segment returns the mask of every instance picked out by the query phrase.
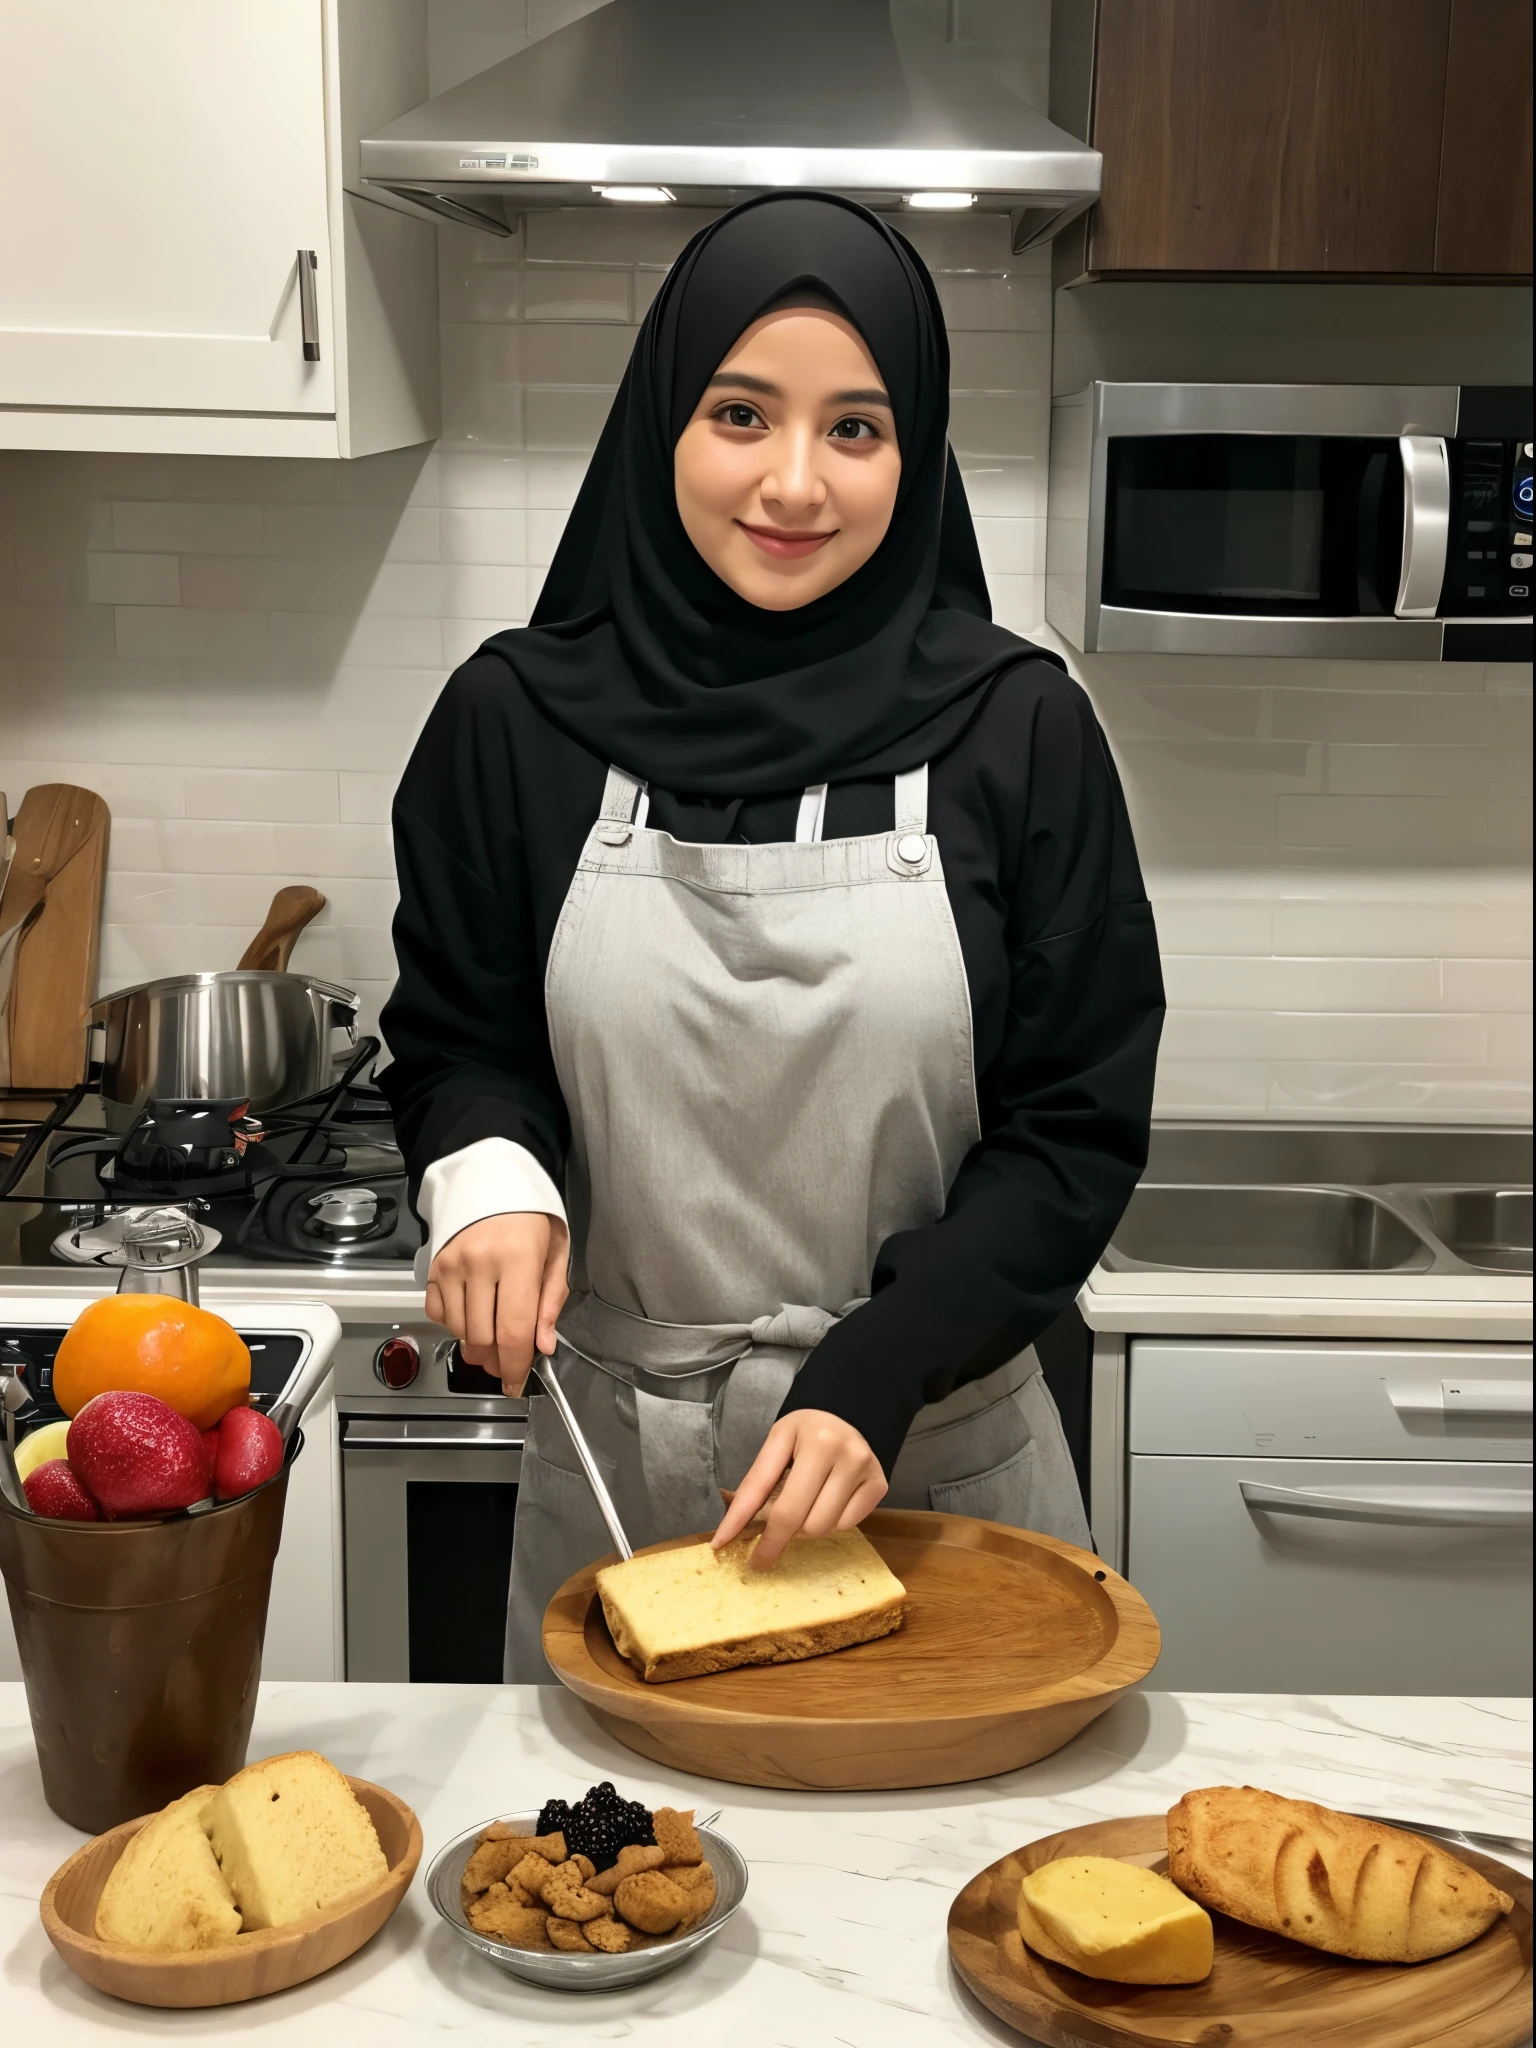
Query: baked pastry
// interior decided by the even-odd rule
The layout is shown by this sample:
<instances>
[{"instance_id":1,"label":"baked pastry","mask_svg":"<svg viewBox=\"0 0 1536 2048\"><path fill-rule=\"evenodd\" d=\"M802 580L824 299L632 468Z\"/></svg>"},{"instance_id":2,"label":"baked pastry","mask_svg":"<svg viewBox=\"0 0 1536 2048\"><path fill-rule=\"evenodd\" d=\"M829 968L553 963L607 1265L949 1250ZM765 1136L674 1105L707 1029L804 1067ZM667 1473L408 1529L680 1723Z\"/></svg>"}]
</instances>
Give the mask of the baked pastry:
<instances>
[{"instance_id":1,"label":"baked pastry","mask_svg":"<svg viewBox=\"0 0 1536 2048\"><path fill-rule=\"evenodd\" d=\"M1513 1906L1513 1899L1443 1848L1399 1829L1252 1788L1218 1787L1187 1793L1168 1813L1169 1876L1181 1890L1210 1909L1332 1954L1373 1962L1414 1963L1447 1954L1475 1939Z\"/></svg>"},{"instance_id":2,"label":"baked pastry","mask_svg":"<svg viewBox=\"0 0 1536 2048\"><path fill-rule=\"evenodd\" d=\"M183 1796L152 1817L132 1836L106 1881L97 1906L94 1925L97 1939L131 1949L184 1952L232 1942L241 1930L241 1914L204 1831L203 1814L218 1788L206 1785Z\"/></svg>"},{"instance_id":3,"label":"baked pastry","mask_svg":"<svg viewBox=\"0 0 1536 2048\"><path fill-rule=\"evenodd\" d=\"M613 1642L648 1682L663 1682L753 1664L801 1660L878 1638L900 1627L905 1611L905 1589L858 1529L821 1537L793 1537L775 1566L759 1573L748 1566L761 1532L748 1532L716 1552L707 1542L639 1556L598 1571L596 1584Z\"/></svg>"},{"instance_id":4,"label":"baked pastry","mask_svg":"<svg viewBox=\"0 0 1536 2048\"><path fill-rule=\"evenodd\" d=\"M294 1752L252 1763L221 1787L209 1801L202 1820L221 1870L239 1907L244 1931L284 1925L324 1909L384 1878L389 1868L372 1821L341 1772L316 1752Z\"/></svg>"},{"instance_id":5,"label":"baked pastry","mask_svg":"<svg viewBox=\"0 0 1536 2048\"><path fill-rule=\"evenodd\" d=\"M1098 1980L1127 1984L1169 1985L1199 1983L1212 1972L1215 1935L1209 1915L1165 1878L1138 1866L1107 1857L1085 1856L1058 1859L1024 1876L1016 1909L1021 1939L1034 1952Z\"/></svg>"}]
</instances>

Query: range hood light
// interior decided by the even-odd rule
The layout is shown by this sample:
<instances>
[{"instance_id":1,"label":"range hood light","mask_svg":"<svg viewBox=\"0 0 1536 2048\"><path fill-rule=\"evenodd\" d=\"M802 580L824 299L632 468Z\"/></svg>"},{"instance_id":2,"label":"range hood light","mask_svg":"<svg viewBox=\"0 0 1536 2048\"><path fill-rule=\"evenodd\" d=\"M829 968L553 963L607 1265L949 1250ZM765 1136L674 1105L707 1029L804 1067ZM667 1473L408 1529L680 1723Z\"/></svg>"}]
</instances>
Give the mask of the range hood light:
<instances>
[{"instance_id":1,"label":"range hood light","mask_svg":"<svg viewBox=\"0 0 1536 2048\"><path fill-rule=\"evenodd\" d=\"M906 194L906 204L911 208L923 210L964 210L975 206L975 195L971 193L939 190L923 190Z\"/></svg>"},{"instance_id":2,"label":"range hood light","mask_svg":"<svg viewBox=\"0 0 1536 2048\"><path fill-rule=\"evenodd\" d=\"M600 197L608 202L643 205L657 205L675 202L675 194L662 185L637 185L602 185L591 188Z\"/></svg>"}]
</instances>

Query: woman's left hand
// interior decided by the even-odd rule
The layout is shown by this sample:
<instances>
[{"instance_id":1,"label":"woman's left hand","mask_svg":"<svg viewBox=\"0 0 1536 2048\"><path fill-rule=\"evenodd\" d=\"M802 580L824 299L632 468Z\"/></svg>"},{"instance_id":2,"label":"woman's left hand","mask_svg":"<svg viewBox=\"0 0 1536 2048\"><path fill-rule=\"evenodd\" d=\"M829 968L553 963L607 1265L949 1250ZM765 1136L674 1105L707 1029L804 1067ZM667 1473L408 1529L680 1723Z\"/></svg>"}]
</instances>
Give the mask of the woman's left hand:
<instances>
[{"instance_id":1,"label":"woman's left hand","mask_svg":"<svg viewBox=\"0 0 1536 2048\"><path fill-rule=\"evenodd\" d=\"M807 1410L790 1413L775 1423L737 1491L712 1540L717 1550L741 1533L783 1480L782 1489L767 1516L765 1531L751 1557L752 1566L760 1569L775 1564L792 1535L822 1536L857 1526L887 1493L887 1480L877 1459L861 1433L850 1424L825 1411Z\"/></svg>"}]
</instances>

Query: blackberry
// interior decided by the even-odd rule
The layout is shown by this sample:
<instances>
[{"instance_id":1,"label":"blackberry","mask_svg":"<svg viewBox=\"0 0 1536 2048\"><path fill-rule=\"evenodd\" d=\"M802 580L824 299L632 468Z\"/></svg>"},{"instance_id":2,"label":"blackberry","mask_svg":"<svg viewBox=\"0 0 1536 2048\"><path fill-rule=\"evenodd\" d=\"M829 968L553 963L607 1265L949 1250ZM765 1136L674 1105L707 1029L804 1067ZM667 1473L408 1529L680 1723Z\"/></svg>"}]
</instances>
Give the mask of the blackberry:
<instances>
[{"instance_id":1,"label":"blackberry","mask_svg":"<svg viewBox=\"0 0 1536 2048\"><path fill-rule=\"evenodd\" d=\"M562 1799L552 1799L545 1802L539 1814L535 1831L539 1836L566 1831L571 1823L571 1808L568 1802Z\"/></svg>"},{"instance_id":2,"label":"blackberry","mask_svg":"<svg viewBox=\"0 0 1536 2048\"><path fill-rule=\"evenodd\" d=\"M546 1817L558 1813L561 1817L551 1824L564 1830L568 1854L583 1854L591 1860L598 1872L612 1867L623 1847L631 1845L649 1846L655 1843L652 1815L640 1802L622 1800L611 1782L605 1781L590 1789L573 1808L560 1801L550 1801L540 1815L540 1832L546 1832Z\"/></svg>"}]
</instances>

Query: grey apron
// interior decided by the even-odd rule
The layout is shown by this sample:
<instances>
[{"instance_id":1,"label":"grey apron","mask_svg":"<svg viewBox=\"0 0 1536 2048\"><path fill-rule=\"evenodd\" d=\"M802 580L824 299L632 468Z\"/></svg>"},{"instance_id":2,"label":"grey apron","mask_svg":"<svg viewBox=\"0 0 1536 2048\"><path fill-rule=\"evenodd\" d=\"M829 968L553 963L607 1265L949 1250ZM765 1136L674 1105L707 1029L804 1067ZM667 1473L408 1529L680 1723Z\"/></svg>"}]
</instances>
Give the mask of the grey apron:
<instances>
[{"instance_id":1,"label":"grey apron","mask_svg":"<svg viewBox=\"0 0 1536 2048\"><path fill-rule=\"evenodd\" d=\"M631 776L610 768L601 811L583 851L553 938L545 982L551 1046L572 1127L566 1190L572 1245L571 1289L554 1362L636 1546L714 1527L721 1513L720 1487L736 1485L758 1451L800 1366L833 1323L866 1300L876 1253L890 1235L937 1222L962 1159L979 1138L968 986L936 841L926 830L927 767L896 777L892 832L823 842L824 787L805 792L795 843L699 846L645 828L648 794ZM1058 1415L1032 1350L921 1412L892 1473L888 1505L942 1508L1041 1529L1086 1547L1089 1533ZM505 1670L513 1682L548 1682L540 1635L544 1607L563 1579L611 1546L557 1412L536 1395L518 1495Z\"/></svg>"}]
</instances>

